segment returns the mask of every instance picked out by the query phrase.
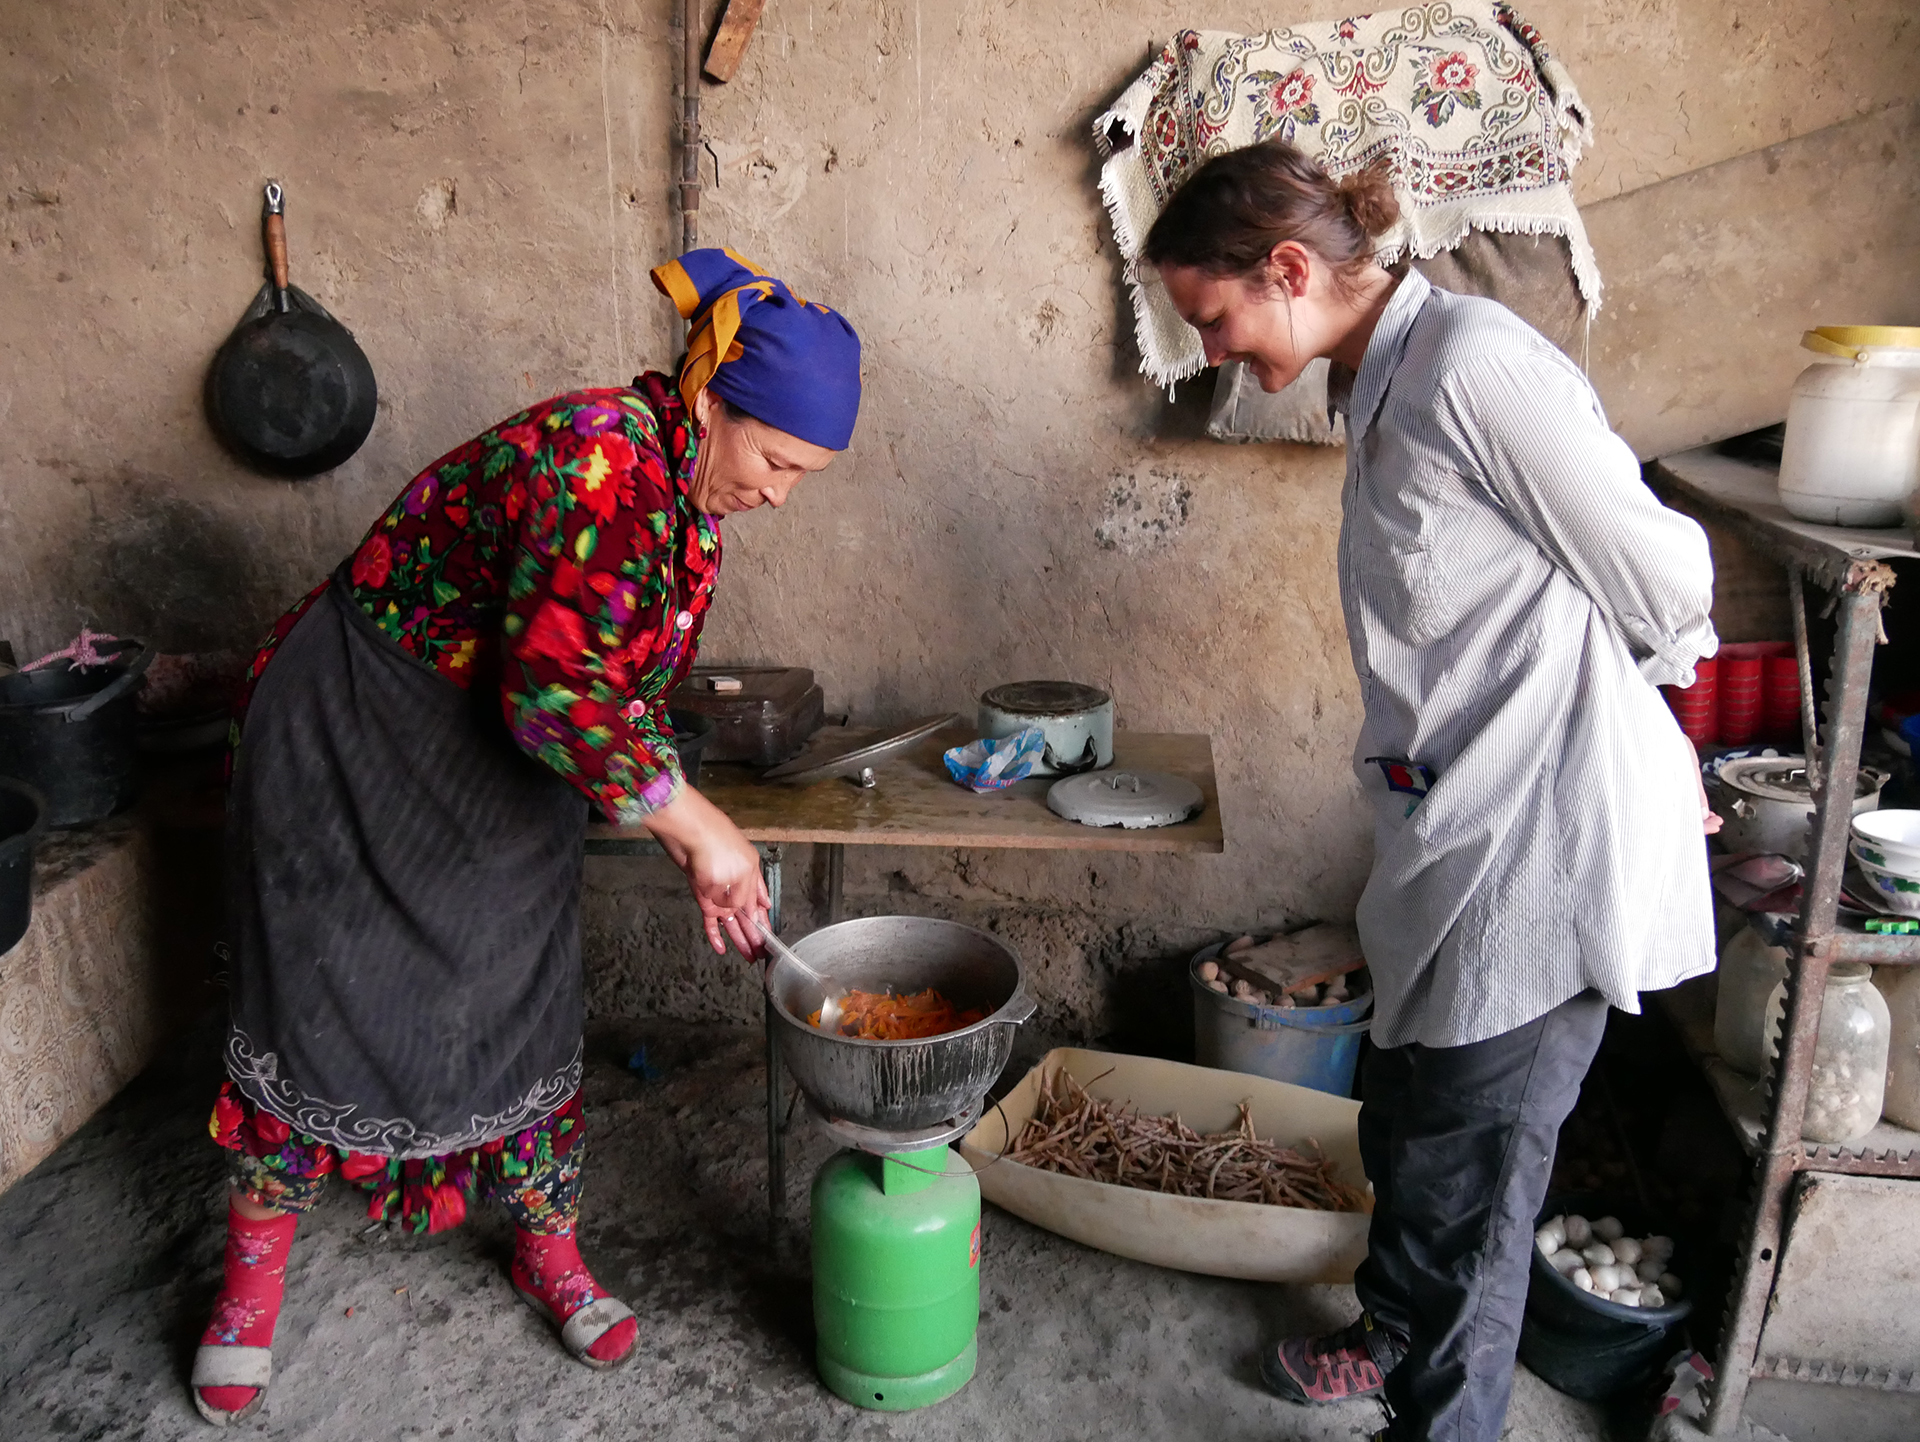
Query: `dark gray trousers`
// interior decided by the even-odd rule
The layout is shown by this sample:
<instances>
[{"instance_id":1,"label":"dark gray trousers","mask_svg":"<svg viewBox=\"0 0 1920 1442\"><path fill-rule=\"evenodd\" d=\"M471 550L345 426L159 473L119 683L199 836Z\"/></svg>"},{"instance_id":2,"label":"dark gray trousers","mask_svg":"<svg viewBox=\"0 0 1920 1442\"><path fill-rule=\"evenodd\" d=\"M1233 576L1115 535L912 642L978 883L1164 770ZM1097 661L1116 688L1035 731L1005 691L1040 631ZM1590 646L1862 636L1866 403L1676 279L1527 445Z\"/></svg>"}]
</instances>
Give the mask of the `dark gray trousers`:
<instances>
[{"instance_id":1,"label":"dark gray trousers","mask_svg":"<svg viewBox=\"0 0 1920 1442\"><path fill-rule=\"evenodd\" d=\"M1497 1442L1507 1409L1527 1288L1535 1218L1545 1196L1560 1126L1573 1107L1604 1030L1608 1004L1590 990L1521 1027L1478 1043L1446 1048L1415 1045L1370 1050L1363 1071L1359 1136L1363 1165L1376 1193L1367 1256L1355 1276L1360 1300L1376 1319L1408 1340L1408 1356L1386 1377L1385 1394L1395 1416L1386 1436L1399 1442Z\"/></svg>"}]
</instances>

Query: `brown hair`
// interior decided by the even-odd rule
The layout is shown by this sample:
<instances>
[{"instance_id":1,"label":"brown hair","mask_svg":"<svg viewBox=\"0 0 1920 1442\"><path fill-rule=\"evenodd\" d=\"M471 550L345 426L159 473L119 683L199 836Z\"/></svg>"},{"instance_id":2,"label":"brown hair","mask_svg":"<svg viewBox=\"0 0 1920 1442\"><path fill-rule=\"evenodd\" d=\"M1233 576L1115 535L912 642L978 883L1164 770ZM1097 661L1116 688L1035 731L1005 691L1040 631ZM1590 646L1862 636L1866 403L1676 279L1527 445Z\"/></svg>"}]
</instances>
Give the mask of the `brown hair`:
<instances>
[{"instance_id":1,"label":"brown hair","mask_svg":"<svg viewBox=\"0 0 1920 1442\"><path fill-rule=\"evenodd\" d=\"M1375 240L1400 218L1391 183L1391 163L1383 159L1336 182L1322 166L1285 141L1275 139L1222 154L1206 162L1176 191L1148 233L1143 253L1148 264L1194 267L1213 277L1248 276L1260 271L1275 245L1297 241L1327 262L1342 289L1371 262Z\"/></svg>"}]
</instances>

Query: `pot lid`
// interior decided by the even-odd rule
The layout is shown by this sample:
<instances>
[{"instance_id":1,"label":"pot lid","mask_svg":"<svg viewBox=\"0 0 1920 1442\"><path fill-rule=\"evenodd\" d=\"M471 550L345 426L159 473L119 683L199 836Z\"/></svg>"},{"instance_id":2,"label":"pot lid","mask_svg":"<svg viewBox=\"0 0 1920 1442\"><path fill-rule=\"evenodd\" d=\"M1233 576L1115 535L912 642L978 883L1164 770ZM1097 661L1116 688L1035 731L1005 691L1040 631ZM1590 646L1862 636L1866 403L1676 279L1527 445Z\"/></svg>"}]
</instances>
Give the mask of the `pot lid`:
<instances>
[{"instance_id":1,"label":"pot lid","mask_svg":"<svg viewBox=\"0 0 1920 1442\"><path fill-rule=\"evenodd\" d=\"M1776 756L1743 758L1726 761L1718 772L1719 780L1731 790L1756 798L1806 805L1811 803L1812 797L1804 756ZM1882 773L1862 767L1856 777L1856 798L1876 794L1887 780Z\"/></svg>"},{"instance_id":2,"label":"pot lid","mask_svg":"<svg viewBox=\"0 0 1920 1442\"><path fill-rule=\"evenodd\" d=\"M989 689L980 698L982 704L1009 715L1039 717L1059 717L1077 715L1111 706L1111 697L1105 691L1079 683L1055 680L1038 680L1009 683Z\"/></svg>"},{"instance_id":3,"label":"pot lid","mask_svg":"<svg viewBox=\"0 0 1920 1442\"><path fill-rule=\"evenodd\" d=\"M1163 773L1125 770L1084 773L1058 782L1047 792L1048 808L1068 819L1095 826L1119 826L1130 829L1166 826L1182 822L1201 808L1203 801L1201 789L1188 779Z\"/></svg>"}]
</instances>

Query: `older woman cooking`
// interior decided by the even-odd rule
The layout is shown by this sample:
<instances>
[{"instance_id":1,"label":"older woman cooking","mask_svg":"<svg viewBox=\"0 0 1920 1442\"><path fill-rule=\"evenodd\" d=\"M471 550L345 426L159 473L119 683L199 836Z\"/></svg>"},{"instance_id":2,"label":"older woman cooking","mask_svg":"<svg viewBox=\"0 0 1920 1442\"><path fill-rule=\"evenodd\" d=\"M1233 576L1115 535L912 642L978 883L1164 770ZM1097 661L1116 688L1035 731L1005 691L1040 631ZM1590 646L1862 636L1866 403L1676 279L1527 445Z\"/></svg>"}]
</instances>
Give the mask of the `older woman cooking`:
<instances>
[{"instance_id":1,"label":"older woman cooking","mask_svg":"<svg viewBox=\"0 0 1920 1442\"><path fill-rule=\"evenodd\" d=\"M236 732L229 814L232 1020L212 1131L232 1161L225 1279L192 1369L195 1404L216 1425L253 1413L262 1403L295 1222L334 1171L372 1192L370 1215L424 1233L456 1225L482 1194L502 1202L517 1224L512 1282L587 1366L611 1367L633 1354L638 1323L588 1272L575 1243L583 1148L579 895L586 803L613 822L646 827L685 873L714 950L753 951L748 929L768 904L753 845L681 776L664 703L691 665L719 567L721 517L784 499L849 443L859 403L859 341L846 321L726 250L696 250L652 272L691 329L678 379L650 372L624 388L570 392L523 411L445 455L411 481L342 566L280 621L254 663Z\"/></svg>"}]
</instances>

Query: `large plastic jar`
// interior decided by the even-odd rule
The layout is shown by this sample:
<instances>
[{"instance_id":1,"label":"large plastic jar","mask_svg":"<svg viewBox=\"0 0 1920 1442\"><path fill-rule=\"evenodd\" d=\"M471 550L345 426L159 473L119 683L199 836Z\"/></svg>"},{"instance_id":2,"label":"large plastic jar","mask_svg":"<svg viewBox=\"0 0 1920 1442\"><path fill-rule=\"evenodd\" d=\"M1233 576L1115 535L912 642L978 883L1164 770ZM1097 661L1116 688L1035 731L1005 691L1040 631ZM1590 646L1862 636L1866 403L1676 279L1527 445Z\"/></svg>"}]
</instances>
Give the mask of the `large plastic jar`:
<instances>
[{"instance_id":1,"label":"large plastic jar","mask_svg":"<svg viewBox=\"0 0 1920 1442\"><path fill-rule=\"evenodd\" d=\"M1767 1025L1769 1001L1776 987L1787 978L1788 955L1784 949L1768 946L1750 926L1745 925L1722 946L1717 969L1717 999L1714 1024L1714 1046L1722 1060L1740 1072L1754 1076L1765 1075L1769 1064Z\"/></svg>"},{"instance_id":2,"label":"large plastic jar","mask_svg":"<svg viewBox=\"0 0 1920 1442\"><path fill-rule=\"evenodd\" d=\"M1920 481L1920 327L1833 326L1806 332L1800 344L1815 353L1815 360L1794 382L1789 402L1779 480L1781 502L1795 517L1819 523L1871 527L1899 525L1905 518L1905 502Z\"/></svg>"},{"instance_id":3,"label":"large plastic jar","mask_svg":"<svg viewBox=\"0 0 1920 1442\"><path fill-rule=\"evenodd\" d=\"M1891 1015L1886 1001L1872 983L1872 968L1863 963L1843 962L1831 966L1824 996L1802 1131L1805 1140L1841 1144L1863 1138L1880 1120L1887 1078ZM1784 1042L1785 983L1775 987L1768 1004L1769 1058Z\"/></svg>"},{"instance_id":4,"label":"large plastic jar","mask_svg":"<svg viewBox=\"0 0 1920 1442\"><path fill-rule=\"evenodd\" d=\"M1888 1005L1890 1017L1890 1045L1883 1113L1887 1120L1904 1127L1920 1130L1920 966L1879 967L1875 981Z\"/></svg>"}]
</instances>

